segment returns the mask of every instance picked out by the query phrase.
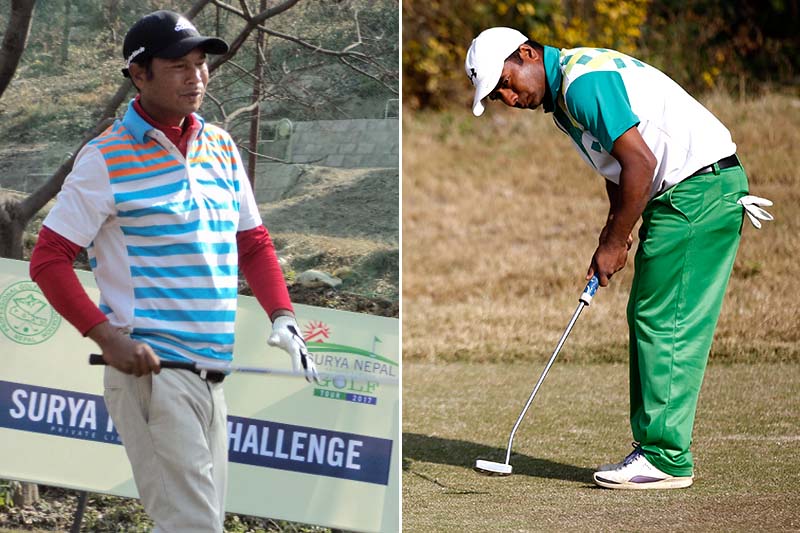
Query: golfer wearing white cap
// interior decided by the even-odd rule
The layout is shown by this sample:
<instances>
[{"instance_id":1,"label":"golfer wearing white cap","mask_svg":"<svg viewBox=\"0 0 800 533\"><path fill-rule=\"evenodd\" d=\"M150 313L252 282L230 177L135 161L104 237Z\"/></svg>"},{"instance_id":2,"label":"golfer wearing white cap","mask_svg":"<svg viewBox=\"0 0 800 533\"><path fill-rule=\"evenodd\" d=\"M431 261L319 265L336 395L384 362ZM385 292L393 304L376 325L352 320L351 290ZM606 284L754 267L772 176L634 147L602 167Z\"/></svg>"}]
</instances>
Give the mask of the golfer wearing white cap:
<instances>
[{"instance_id":1,"label":"golfer wearing white cap","mask_svg":"<svg viewBox=\"0 0 800 533\"><path fill-rule=\"evenodd\" d=\"M693 460L690 447L697 400L715 328L739 243L744 211L758 228L760 219L772 219L759 205L772 205L768 200L748 196L748 183L728 130L720 121L665 74L639 60L616 51L598 48L557 49L534 42L515 29L497 27L484 31L471 43L464 68L475 89L472 113L482 115L486 97L520 109L542 108L571 140L581 157L605 178L610 207L586 276L597 275L601 286L607 286L611 277L625 266L635 223L642 218L627 314L630 333L630 409L635 448L622 462L600 467L593 477L598 486L619 489L681 488L693 484Z\"/></svg>"}]
</instances>

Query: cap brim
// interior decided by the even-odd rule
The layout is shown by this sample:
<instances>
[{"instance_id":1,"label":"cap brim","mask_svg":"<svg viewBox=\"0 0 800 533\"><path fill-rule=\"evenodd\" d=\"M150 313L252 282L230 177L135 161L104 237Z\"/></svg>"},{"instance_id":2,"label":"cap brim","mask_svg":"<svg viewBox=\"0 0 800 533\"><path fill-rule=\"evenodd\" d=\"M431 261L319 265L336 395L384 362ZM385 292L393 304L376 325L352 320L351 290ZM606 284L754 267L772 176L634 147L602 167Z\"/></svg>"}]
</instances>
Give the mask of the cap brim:
<instances>
[{"instance_id":1,"label":"cap brim","mask_svg":"<svg viewBox=\"0 0 800 533\"><path fill-rule=\"evenodd\" d=\"M473 101L472 110L474 116L478 117L482 115L485 110L485 107L482 102L482 98L480 98L477 90Z\"/></svg>"},{"instance_id":2,"label":"cap brim","mask_svg":"<svg viewBox=\"0 0 800 533\"><path fill-rule=\"evenodd\" d=\"M180 41L175 43L164 49L159 51L152 56L167 59L173 59L183 57L196 48L201 47L205 53L220 55L227 53L229 49L228 44L221 39L214 37L208 37L199 36L195 37L188 37Z\"/></svg>"},{"instance_id":3,"label":"cap brim","mask_svg":"<svg viewBox=\"0 0 800 533\"><path fill-rule=\"evenodd\" d=\"M482 115L485 109L483 99L489 96L498 84L502 75L504 61L496 65L492 65L492 67L487 75L477 80L472 109L473 113L476 117Z\"/></svg>"}]
</instances>

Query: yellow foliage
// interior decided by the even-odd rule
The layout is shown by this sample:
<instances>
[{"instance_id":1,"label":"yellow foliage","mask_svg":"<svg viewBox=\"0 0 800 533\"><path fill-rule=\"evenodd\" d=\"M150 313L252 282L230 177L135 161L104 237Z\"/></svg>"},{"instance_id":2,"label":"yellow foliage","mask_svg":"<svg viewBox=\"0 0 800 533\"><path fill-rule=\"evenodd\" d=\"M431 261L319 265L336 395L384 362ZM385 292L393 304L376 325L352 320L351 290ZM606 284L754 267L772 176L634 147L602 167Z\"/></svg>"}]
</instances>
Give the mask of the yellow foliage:
<instances>
[{"instance_id":1,"label":"yellow foliage","mask_svg":"<svg viewBox=\"0 0 800 533\"><path fill-rule=\"evenodd\" d=\"M577 17L572 17L562 31L557 33L557 38L559 42L563 42L565 47L571 48L579 46L591 46L590 32L588 22Z\"/></svg>"},{"instance_id":2,"label":"yellow foliage","mask_svg":"<svg viewBox=\"0 0 800 533\"><path fill-rule=\"evenodd\" d=\"M411 107L434 105L449 100L453 93L458 93L468 86L462 67L466 50L473 38L482 30L494 26L514 27L539 42L561 48L583 46L613 48L625 53L635 55L651 0L599 0L589 3L578 0L489 0L482 2L466 3L453 0L404 0L402 4L404 41L403 48L404 96Z\"/></svg>"},{"instance_id":3,"label":"yellow foliage","mask_svg":"<svg viewBox=\"0 0 800 533\"><path fill-rule=\"evenodd\" d=\"M597 33L601 40L600 46L612 48L627 54L635 54L637 47L637 41L641 34L640 29L646 20L649 0L630 0L621 2L608 0L599 0L594 4L597 13L595 23L599 29Z\"/></svg>"},{"instance_id":4,"label":"yellow foliage","mask_svg":"<svg viewBox=\"0 0 800 533\"><path fill-rule=\"evenodd\" d=\"M536 12L535 5L531 2L524 2L517 4L516 8L518 12L522 15L527 16L534 16Z\"/></svg>"}]
</instances>

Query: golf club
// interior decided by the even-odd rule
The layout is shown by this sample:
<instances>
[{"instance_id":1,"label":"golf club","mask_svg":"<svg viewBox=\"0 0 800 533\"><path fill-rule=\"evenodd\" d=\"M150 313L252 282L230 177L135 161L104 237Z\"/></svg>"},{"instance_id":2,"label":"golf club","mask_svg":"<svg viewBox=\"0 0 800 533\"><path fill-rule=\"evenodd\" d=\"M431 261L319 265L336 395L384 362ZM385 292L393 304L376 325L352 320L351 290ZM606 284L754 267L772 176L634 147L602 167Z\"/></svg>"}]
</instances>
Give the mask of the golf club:
<instances>
[{"instance_id":1,"label":"golf club","mask_svg":"<svg viewBox=\"0 0 800 533\"><path fill-rule=\"evenodd\" d=\"M231 373L244 373L257 374L281 377L305 378L305 373L290 370L255 367L238 366L225 363L178 361L161 359L160 364L161 368L184 369L199 373L205 371ZM323 372L318 372L319 380L330 379L337 385L344 386L348 381L363 382L368 382L389 385L398 385L398 379L388 377L363 374L347 374ZM100 354L90 354L89 365L106 365L107 363Z\"/></svg>"},{"instance_id":2,"label":"golf club","mask_svg":"<svg viewBox=\"0 0 800 533\"><path fill-rule=\"evenodd\" d=\"M509 476L513 470L510 464L510 458L514 436L520 424L553 363L558 355L570 332L584 307L590 305L599 285L598 277L594 276L588 282L579 298L579 303L566 329L562 335L555 349L517 420L511 432L506 453L505 463L502 463L478 459L475 464L474 470L483 474L499 476Z\"/></svg>"}]
</instances>

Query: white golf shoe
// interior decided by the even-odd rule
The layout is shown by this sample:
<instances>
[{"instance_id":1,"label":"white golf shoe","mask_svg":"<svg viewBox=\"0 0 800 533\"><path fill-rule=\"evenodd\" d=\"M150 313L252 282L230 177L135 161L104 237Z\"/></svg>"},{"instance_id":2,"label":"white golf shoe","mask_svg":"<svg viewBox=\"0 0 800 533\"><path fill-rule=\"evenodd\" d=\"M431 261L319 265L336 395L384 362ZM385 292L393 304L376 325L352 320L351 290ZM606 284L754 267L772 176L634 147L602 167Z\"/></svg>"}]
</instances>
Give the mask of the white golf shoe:
<instances>
[{"instance_id":1,"label":"white golf shoe","mask_svg":"<svg viewBox=\"0 0 800 533\"><path fill-rule=\"evenodd\" d=\"M613 463L603 464L597 467L597 472L603 472L615 470L623 466L623 465L631 456L635 454L639 447L639 442L632 442L631 445L633 447L633 451L621 462L617 463Z\"/></svg>"},{"instance_id":2,"label":"white golf shoe","mask_svg":"<svg viewBox=\"0 0 800 533\"><path fill-rule=\"evenodd\" d=\"M672 476L663 472L651 464L645 457L641 449L637 447L632 453L628 455L622 463L605 465L601 466L599 470L593 474L593 479L596 484L602 487L613 489L639 490L646 489L664 489L685 488L691 486L693 482L693 476Z\"/></svg>"}]
</instances>

